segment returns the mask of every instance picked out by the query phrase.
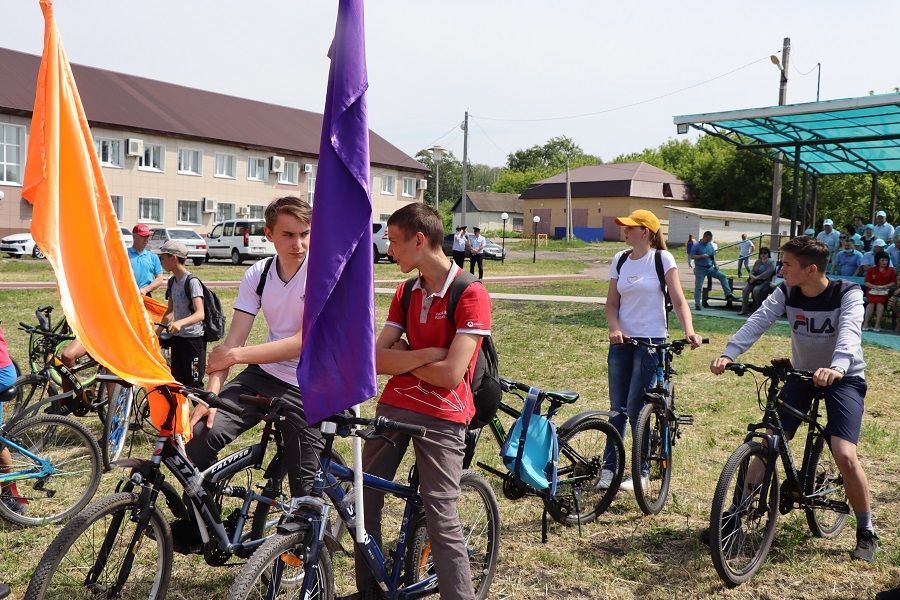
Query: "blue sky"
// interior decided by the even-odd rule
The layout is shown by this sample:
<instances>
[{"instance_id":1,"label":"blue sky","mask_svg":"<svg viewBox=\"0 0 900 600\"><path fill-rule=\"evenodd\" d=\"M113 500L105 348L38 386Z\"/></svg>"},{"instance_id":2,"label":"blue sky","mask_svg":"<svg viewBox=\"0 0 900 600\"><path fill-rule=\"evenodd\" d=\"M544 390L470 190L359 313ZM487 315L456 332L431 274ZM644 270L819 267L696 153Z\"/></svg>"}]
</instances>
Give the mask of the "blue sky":
<instances>
[{"instance_id":1,"label":"blue sky","mask_svg":"<svg viewBox=\"0 0 900 600\"><path fill-rule=\"evenodd\" d=\"M458 126L467 108L472 115L469 149L471 161L501 166L507 154L562 134L573 138L582 148L605 159L659 144L676 135L672 115L772 105L777 102L779 73L767 57L780 51L784 36L792 39L788 102L813 101L816 93L816 62L822 62L822 100L890 92L900 83L894 64L900 53L900 38L894 30L900 19L900 2L775 2L733 3L686 0L678 2L591 2L375 0L366 5L370 127L410 154L437 142L462 155L462 135ZM283 0L158 0L142 3L118 0L56 0L57 19L70 61L230 94L321 112L329 62L325 56L334 28L336 0L295 1ZM1 0L4 24L0 46L38 54L42 43L42 20L37 0ZM587 113L601 113L574 119L536 120Z\"/></svg>"}]
</instances>

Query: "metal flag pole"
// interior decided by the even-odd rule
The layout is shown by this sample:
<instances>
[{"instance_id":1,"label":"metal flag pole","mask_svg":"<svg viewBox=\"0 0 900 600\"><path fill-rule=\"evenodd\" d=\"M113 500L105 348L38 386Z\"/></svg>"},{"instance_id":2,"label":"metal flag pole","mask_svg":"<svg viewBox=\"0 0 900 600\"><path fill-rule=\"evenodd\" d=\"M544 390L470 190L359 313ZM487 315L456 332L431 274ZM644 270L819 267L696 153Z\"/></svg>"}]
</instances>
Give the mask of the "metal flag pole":
<instances>
[{"instance_id":1,"label":"metal flag pole","mask_svg":"<svg viewBox=\"0 0 900 600\"><path fill-rule=\"evenodd\" d=\"M362 454L362 439L354 435L352 445L352 458L354 477L354 502L356 525L356 531L355 535L357 543L364 544L366 540L366 531L364 525L365 519L363 501L363 477ZM354 405L353 410L355 417L360 418L360 405Z\"/></svg>"}]
</instances>

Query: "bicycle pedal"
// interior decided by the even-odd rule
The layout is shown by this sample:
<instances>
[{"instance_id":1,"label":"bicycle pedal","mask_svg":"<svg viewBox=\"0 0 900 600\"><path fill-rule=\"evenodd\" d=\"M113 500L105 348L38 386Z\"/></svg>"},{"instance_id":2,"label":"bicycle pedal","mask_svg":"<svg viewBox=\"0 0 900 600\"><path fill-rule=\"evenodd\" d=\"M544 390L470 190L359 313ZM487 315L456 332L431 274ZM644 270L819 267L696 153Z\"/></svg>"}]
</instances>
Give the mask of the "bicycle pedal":
<instances>
[{"instance_id":1,"label":"bicycle pedal","mask_svg":"<svg viewBox=\"0 0 900 600\"><path fill-rule=\"evenodd\" d=\"M694 419L693 415L678 415L676 420L679 425L694 425Z\"/></svg>"}]
</instances>

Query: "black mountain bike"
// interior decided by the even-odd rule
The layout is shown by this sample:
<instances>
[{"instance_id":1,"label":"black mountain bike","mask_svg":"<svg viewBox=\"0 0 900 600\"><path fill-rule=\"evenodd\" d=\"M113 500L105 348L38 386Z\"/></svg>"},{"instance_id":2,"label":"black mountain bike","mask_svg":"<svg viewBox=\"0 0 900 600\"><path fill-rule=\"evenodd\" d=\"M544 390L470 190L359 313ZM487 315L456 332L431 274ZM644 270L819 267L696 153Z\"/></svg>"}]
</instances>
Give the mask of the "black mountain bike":
<instances>
[{"instance_id":1,"label":"black mountain bike","mask_svg":"<svg viewBox=\"0 0 900 600\"><path fill-rule=\"evenodd\" d=\"M761 367L749 364L733 363L726 368L740 376L750 371L762 374L767 379L757 385L759 404L764 413L762 422L749 425L745 442L732 453L720 475L713 500L710 517L710 551L717 572L728 587L734 587L750 579L764 563L774 538L778 513L786 514L795 508L804 509L809 528L816 537L832 538L838 535L846 523L850 512L842 477L830 452L826 448L823 428L818 422L820 415L818 410L823 391L818 388L808 413L804 414L785 404L778 396L781 383L793 378L808 382L813 381L810 373L791 369L786 361L774 361L772 366ZM797 471L783 428L779 411L785 411L809 425L801 470ZM780 455L786 479L780 486L776 466ZM762 398L762 389L767 386L765 403Z\"/></svg>"},{"instance_id":2,"label":"black mountain bike","mask_svg":"<svg viewBox=\"0 0 900 600\"><path fill-rule=\"evenodd\" d=\"M164 598L169 585L173 561L172 533L159 504L163 499L177 519L185 519L190 512L200 517L196 524L203 540L203 554L207 564L223 565L234 555L245 559L264 543L288 508L288 501L281 492L284 469L282 462L282 442L278 423L287 404L279 399L261 399L253 396L241 396L241 401L258 405L265 400L264 430L260 442L225 457L201 473L185 455L181 436L159 435L150 460L131 458L120 461L116 465L131 469L130 475L119 483L116 493L93 502L60 531L40 561L25 596L29 600L82 597L123 598ZM242 470L261 469L269 441L276 443L275 455L265 469L265 484L260 492L233 483ZM192 400L236 414L242 409L203 390L183 389ZM189 504L185 507L178 492L164 480L163 464L183 487ZM243 500L238 509L223 518L222 503L227 497ZM169 423L174 417L174 389L158 388L170 402ZM250 531L243 530L249 520Z\"/></svg>"},{"instance_id":3,"label":"black mountain bike","mask_svg":"<svg viewBox=\"0 0 900 600\"><path fill-rule=\"evenodd\" d=\"M642 407L632 434L632 445L631 466L635 497L642 511L648 515L659 514L667 499L672 471L675 444L681 435L680 427L694 424L692 415L677 414L675 403L675 386L671 378L675 372L672 366L673 357L691 345L688 339L673 340L669 343L655 344L633 339L626 339L624 343L647 348L655 353L657 361L656 386L645 393ZM704 338L702 343L709 344L708 338Z\"/></svg>"},{"instance_id":4,"label":"black mountain bike","mask_svg":"<svg viewBox=\"0 0 900 600\"><path fill-rule=\"evenodd\" d=\"M608 421L609 411L591 410L576 414L557 428L559 453L557 492L552 497L547 490L535 490L515 478L512 473L494 468L482 462L476 463L480 468L500 478L503 483L503 495L514 500L530 495L541 497L550 516L559 523L569 526L592 522L609 507L615 496L622 478L625 460L624 446L620 435ZM543 403L547 403L547 416L551 419L563 405L574 404L580 395L573 391L555 392L536 389L538 411ZM524 395L532 390L531 386L500 377L502 391L525 401ZM507 440L507 433L498 414L486 425L500 449ZM498 411L517 419L521 416L521 412L501 400ZM612 472L612 481L608 487L601 487L600 482L603 471ZM474 450L474 444L480 435L479 431L471 431L470 436L470 455ZM605 451L609 441L613 449L611 456L605 458Z\"/></svg>"}]
</instances>

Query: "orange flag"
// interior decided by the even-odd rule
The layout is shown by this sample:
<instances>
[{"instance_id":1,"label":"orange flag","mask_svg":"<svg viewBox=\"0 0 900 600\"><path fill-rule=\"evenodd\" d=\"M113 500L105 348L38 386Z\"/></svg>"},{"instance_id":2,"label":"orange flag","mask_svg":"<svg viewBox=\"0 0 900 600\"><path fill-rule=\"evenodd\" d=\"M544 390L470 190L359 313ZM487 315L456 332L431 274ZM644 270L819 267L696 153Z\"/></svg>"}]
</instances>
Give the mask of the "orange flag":
<instances>
[{"instance_id":1,"label":"orange flag","mask_svg":"<svg viewBox=\"0 0 900 600\"><path fill-rule=\"evenodd\" d=\"M32 235L55 270L63 310L72 329L93 358L123 379L149 389L166 385L178 386L160 352L158 340L135 281L72 72L55 23L52 0L39 0L45 21L44 49L38 76L22 195L33 204ZM157 428L189 435L187 400L179 395L166 395L158 391L150 395L151 417ZM173 428L163 426L170 414L174 417Z\"/></svg>"}]
</instances>

